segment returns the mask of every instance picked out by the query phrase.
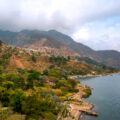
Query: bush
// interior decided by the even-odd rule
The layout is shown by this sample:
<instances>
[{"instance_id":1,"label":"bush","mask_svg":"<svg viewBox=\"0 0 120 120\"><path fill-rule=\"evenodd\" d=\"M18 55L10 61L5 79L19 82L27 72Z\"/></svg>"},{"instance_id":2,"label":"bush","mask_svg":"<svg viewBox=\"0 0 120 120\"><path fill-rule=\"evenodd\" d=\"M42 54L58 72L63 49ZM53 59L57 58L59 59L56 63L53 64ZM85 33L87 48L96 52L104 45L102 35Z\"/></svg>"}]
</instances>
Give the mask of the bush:
<instances>
[{"instance_id":1,"label":"bush","mask_svg":"<svg viewBox=\"0 0 120 120\"><path fill-rule=\"evenodd\" d=\"M88 98L92 93L91 88L87 88L84 90L85 94L81 97L85 98Z\"/></svg>"},{"instance_id":2,"label":"bush","mask_svg":"<svg viewBox=\"0 0 120 120\"><path fill-rule=\"evenodd\" d=\"M38 120L40 115L41 109L40 103L38 99L37 100L37 96L30 96L26 98L24 103L23 104L22 110L23 110L26 115L26 119L25 117L26 120L33 119Z\"/></svg>"},{"instance_id":3,"label":"bush","mask_svg":"<svg viewBox=\"0 0 120 120\"><path fill-rule=\"evenodd\" d=\"M5 59L9 59L12 55L12 53L8 53L1 56L3 57L1 58Z\"/></svg>"},{"instance_id":4,"label":"bush","mask_svg":"<svg viewBox=\"0 0 120 120\"><path fill-rule=\"evenodd\" d=\"M1 46L3 42L0 40L0 46Z\"/></svg>"},{"instance_id":5,"label":"bush","mask_svg":"<svg viewBox=\"0 0 120 120\"><path fill-rule=\"evenodd\" d=\"M8 90L4 88L0 88L0 100L2 103L4 107L8 107L10 105L10 101L11 95L12 94L10 90L9 92Z\"/></svg>"},{"instance_id":6,"label":"bush","mask_svg":"<svg viewBox=\"0 0 120 120\"><path fill-rule=\"evenodd\" d=\"M50 120L56 120L56 117L53 113L49 112L45 112L43 115L45 119Z\"/></svg>"},{"instance_id":7,"label":"bush","mask_svg":"<svg viewBox=\"0 0 120 120\"><path fill-rule=\"evenodd\" d=\"M62 78L67 79L67 72L60 69L57 69L53 68L55 69L50 69L48 76L52 76L57 78L62 79Z\"/></svg>"},{"instance_id":8,"label":"bush","mask_svg":"<svg viewBox=\"0 0 120 120\"><path fill-rule=\"evenodd\" d=\"M17 71L22 74L25 74L25 70L21 69L22 68L18 68Z\"/></svg>"},{"instance_id":9,"label":"bush","mask_svg":"<svg viewBox=\"0 0 120 120\"><path fill-rule=\"evenodd\" d=\"M46 68L43 72L43 75L48 75L49 72Z\"/></svg>"},{"instance_id":10,"label":"bush","mask_svg":"<svg viewBox=\"0 0 120 120\"><path fill-rule=\"evenodd\" d=\"M14 84L14 88L24 88L25 82L23 77L17 74L5 74L4 73L3 78L5 78L6 81L12 81Z\"/></svg>"},{"instance_id":11,"label":"bush","mask_svg":"<svg viewBox=\"0 0 120 120\"><path fill-rule=\"evenodd\" d=\"M19 89L15 90L15 93L11 96L10 103L12 107L15 112L20 112L21 114L22 110L22 106L24 101L26 97L24 93L21 89Z\"/></svg>"},{"instance_id":12,"label":"bush","mask_svg":"<svg viewBox=\"0 0 120 120\"><path fill-rule=\"evenodd\" d=\"M41 82L42 76L41 78L41 73L36 71L28 71L30 72L27 79L27 89L32 88L33 88L34 81Z\"/></svg>"},{"instance_id":13,"label":"bush","mask_svg":"<svg viewBox=\"0 0 120 120\"><path fill-rule=\"evenodd\" d=\"M32 58L31 58L33 62L36 62L37 61L35 56L33 55L32 54Z\"/></svg>"}]
</instances>

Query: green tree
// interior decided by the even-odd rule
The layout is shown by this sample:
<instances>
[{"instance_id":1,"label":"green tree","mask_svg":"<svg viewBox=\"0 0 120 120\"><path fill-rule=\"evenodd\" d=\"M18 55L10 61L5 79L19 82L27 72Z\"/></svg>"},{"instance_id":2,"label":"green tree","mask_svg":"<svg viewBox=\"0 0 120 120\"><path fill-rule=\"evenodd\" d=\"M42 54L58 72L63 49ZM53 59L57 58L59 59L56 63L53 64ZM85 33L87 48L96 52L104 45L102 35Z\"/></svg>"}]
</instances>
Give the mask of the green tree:
<instances>
[{"instance_id":1,"label":"green tree","mask_svg":"<svg viewBox=\"0 0 120 120\"><path fill-rule=\"evenodd\" d=\"M3 82L3 87L8 88L6 89L14 88L15 84L14 86L14 82L10 81L7 81Z\"/></svg>"},{"instance_id":2,"label":"green tree","mask_svg":"<svg viewBox=\"0 0 120 120\"><path fill-rule=\"evenodd\" d=\"M72 58L70 56L67 57L68 61Z\"/></svg>"},{"instance_id":3,"label":"green tree","mask_svg":"<svg viewBox=\"0 0 120 120\"><path fill-rule=\"evenodd\" d=\"M43 75L48 75L49 72L46 68L43 72Z\"/></svg>"},{"instance_id":4,"label":"green tree","mask_svg":"<svg viewBox=\"0 0 120 120\"><path fill-rule=\"evenodd\" d=\"M16 89L14 94L11 96L10 103L12 107L15 112L20 112L21 114L22 110L22 106L23 102L24 101L26 97L22 89Z\"/></svg>"},{"instance_id":5,"label":"green tree","mask_svg":"<svg viewBox=\"0 0 120 120\"><path fill-rule=\"evenodd\" d=\"M11 91L4 88L0 88L0 100L2 103L4 107L8 107L10 105L10 101L11 95L12 94Z\"/></svg>"},{"instance_id":6,"label":"green tree","mask_svg":"<svg viewBox=\"0 0 120 120\"><path fill-rule=\"evenodd\" d=\"M30 89L28 88L33 88L34 84L34 81L39 81L40 83L41 77L41 73L36 71L31 71L31 73L29 73L27 80L27 88Z\"/></svg>"},{"instance_id":7,"label":"green tree","mask_svg":"<svg viewBox=\"0 0 120 120\"><path fill-rule=\"evenodd\" d=\"M33 55L32 54L32 58L31 58L33 62L36 62L37 60L35 56Z\"/></svg>"},{"instance_id":8,"label":"green tree","mask_svg":"<svg viewBox=\"0 0 120 120\"><path fill-rule=\"evenodd\" d=\"M1 46L3 42L0 40L0 46Z\"/></svg>"},{"instance_id":9,"label":"green tree","mask_svg":"<svg viewBox=\"0 0 120 120\"><path fill-rule=\"evenodd\" d=\"M22 108L25 114L26 114L26 118L24 119L28 120L32 118L33 119L38 120L40 115L41 109L40 103L38 99L37 100L37 96L31 96L27 97L24 103Z\"/></svg>"}]
</instances>

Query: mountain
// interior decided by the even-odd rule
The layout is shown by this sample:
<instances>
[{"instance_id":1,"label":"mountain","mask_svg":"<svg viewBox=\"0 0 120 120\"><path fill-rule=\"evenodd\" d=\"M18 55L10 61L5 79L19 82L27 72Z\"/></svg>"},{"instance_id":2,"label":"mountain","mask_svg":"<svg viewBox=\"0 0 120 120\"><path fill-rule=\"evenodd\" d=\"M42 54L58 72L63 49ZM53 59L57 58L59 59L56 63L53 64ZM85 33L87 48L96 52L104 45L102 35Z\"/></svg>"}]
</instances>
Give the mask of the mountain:
<instances>
[{"instance_id":1,"label":"mountain","mask_svg":"<svg viewBox=\"0 0 120 120\"><path fill-rule=\"evenodd\" d=\"M49 35L53 36L58 40L60 41L68 47L72 49L78 53L82 56L84 57L88 57L101 63L106 65L111 66L118 68L120 68L120 52L113 50L106 50L96 51L90 48L89 47L77 42L76 42L70 37L66 35L55 30L51 30L47 32Z\"/></svg>"},{"instance_id":2,"label":"mountain","mask_svg":"<svg viewBox=\"0 0 120 120\"><path fill-rule=\"evenodd\" d=\"M87 46L80 43L76 42L70 37L69 36L59 32L55 30L51 30L46 33L53 36L58 40L61 41L63 44L72 49L78 53L80 54L80 56L89 57L93 58L92 57L98 58L98 55L95 53L97 52Z\"/></svg>"},{"instance_id":3,"label":"mountain","mask_svg":"<svg viewBox=\"0 0 120 120\"><path fill-rule=\"evenodd\" d=\"M32 49L37 50L41 52L49 54L47 53L50 53L56 55L71 56L71 55L74 56L78 56L79 54L75 52L71 49L66 46L61 42L57 40L57 39L52 36L45 34L45 33L34 30L35 31L31 31L23 30L25 31L17 32L19 33L4 31L0 31L0 36L4 41L5 43L15 46L19 46L17 47Z\"/></svg>"},{"instance_id":4,"label":"mountain","mask_svg":"<svg viewBox=\"0 0 120 120\"><path fill-rule=\"evenodd\" d=\"M59 32L55 30L44 31L34 30L24 30L20 32L1 31L0 32L0 38L4 40L3 41L11 45L20 47L25 48L37 50L44 53L57 55L70 56L76 56L89 57L89 58L97 61L106 65L118 68L120 68L120 52L112 50L110 50L96 51L92 49L87 46L80 43L76 42L69 36Z\"/></svg>"},{"instance_id":5,"label":"mountain","mask_svg":"<svg viewBox=\"0 0 120 120\"><path fill-rule=\"evenodd\" d=\"M85 58L83 59L78 56L76 56L78 60L69 58L70 57L57 56L41 54L39 53L41 52L37 51L21 48L9 45L0 40L0 72L8 72L8 73L12 72L12 73L19 69L30 70L36 70L42 72L45 70L56 68L60 68L66 71L67 72L71 75L80 75L80 74L84 75L89 74L93 74L93 72L97 74L102 74L114 72L117 70L111 67L108 67L98 63L95 61L88 58Z\"/></svg>"},{"instance_id":6,"label":"mountain","mask_svg":"<svg viewBox=\"0 0 120 120\"><path fill-rule=\"evenodd\" d=\"M103 51L98 51L96 52L99 56L101 60L100 61L104 64L108 65L109 66L113 66L117 68L120 68L120 52L113 50L101 50Z\"/></svg>"},{"instance_id":7,"label":"mountain","mask_svg":"<svg viewBox=\"0 0 120 120\"><path fill-rule=\"evenodd\" d=\"M110 74L119 71L117 69L97 64L95 61L91 61L90 59L86 59L86 61L78 61L69 57L58 56L41 54L39 51L31 50L13 46L7 44L0 40L0 114L1 118L5 120L33 120L55 120L59 119L64 120L75 120L76 114L71 116L72 112L72 108L66 108L66 105L70 104L73 106L77 105L82 108L87 106L91 108L90 104L86 103L82 98L88 98L91 93L91 88L87 87L81 85L79 81L73 79L77 75L93 75L91 76ZM76 95L81 97L76 98ZM70 97L70 100L67 98ZM16 45L17 43L18 41L16 41ZM23 43L19 41L21 44ZM82 105L79 104L82 103ZM35 41L35 36L34 39Z\"/></svg>"}]
</instances>

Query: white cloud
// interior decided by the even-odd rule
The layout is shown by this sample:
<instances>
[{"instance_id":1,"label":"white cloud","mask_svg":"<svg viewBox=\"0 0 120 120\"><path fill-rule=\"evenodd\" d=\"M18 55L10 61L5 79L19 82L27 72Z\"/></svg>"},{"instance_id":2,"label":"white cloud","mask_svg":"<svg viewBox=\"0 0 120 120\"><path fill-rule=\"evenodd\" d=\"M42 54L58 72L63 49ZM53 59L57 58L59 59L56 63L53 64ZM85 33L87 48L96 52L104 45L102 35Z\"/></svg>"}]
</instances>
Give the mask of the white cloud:
<instances>
[{"instance_id":1,"label":"white cloud","mask_svg":"<svg viewBox=\"0 0 120 120\"><path fill-rule=\"evenodd\" d=\"M85 27L81 27L83 28L80 28L77 32L73 34L73 38L77 41L78 39L82 39L86 41L87 40L89 40L90 36L89 28Z\"/></svg>"},{"instance_id":2,"label":"white cloud","mask_svg":"<svg viewBox=\"0 0 120 120\"><path fill-rule=\"evenodd\" d=\"M119 48L120 44L120 30L119 25L115 23L116 24L110 25L112 26L103 27L102 25L90 24L91 25L87 24L87 28L86 25L83 25L82 29L80 29L77 33L73 34L73 38L78 42L81 42L87 45L96 50L103 50L112 49L119 50L120 52L120 46ZM97 27L100 26L102 27Z\"/></svg>"},{"instance_id":3,"label":"white cloud","mask_svg":"<svg viewBox=\"0 0 120 120\"><path fill-rule=\"evenodd\" d=\"M24 29L35 29L44 30L55 29L61 32L66 33L73 36L77 42L78 41L79 41L93 47L93 48L98 49L102 49L107 48L110 49L110 47L113 43L113 42L116 38L116 43L119 43L120 35L119 36L120 30L120 0L0 0L0 29L18 31ZM101 43L106 44L110 44L106 48L105 45L100 45ZM104 35L109 36L106 40L103 36L105 36ZM105 42L108 41L110 42Z\"/></svg>"},{"instance_id":4,"label":"white cloud","mask_svg":"<svg viewBox=\"0 0 120 120\"><path fill-rule=\"evenodd\" d=\"M18 29L18 30L27 28L40 29L56 29L62 31L69 31L66 33L71 33L78 29L85 23L96 21L103 20L116 16L120 16L120 1L116 0L116 2L113 0L0 0L0 15L1 19L0 21L1 29L7 29L14 30Z\"/></svg>"}]
</instances>

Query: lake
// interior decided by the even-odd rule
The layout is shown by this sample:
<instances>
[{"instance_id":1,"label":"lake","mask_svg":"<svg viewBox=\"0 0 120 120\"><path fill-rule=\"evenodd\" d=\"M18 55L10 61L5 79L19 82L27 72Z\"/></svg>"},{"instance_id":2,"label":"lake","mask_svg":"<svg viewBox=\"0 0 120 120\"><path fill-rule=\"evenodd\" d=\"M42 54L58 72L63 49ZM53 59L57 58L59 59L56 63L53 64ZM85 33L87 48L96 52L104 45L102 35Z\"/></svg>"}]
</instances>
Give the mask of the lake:
<instances>
[{"instance_id":1,"label":"lake","mask_svg":"<svg viewBox=\"0 0 120 120\"><path fill-rule=\"evenodd\" d=\"M80 80L80 81L82 84L90 86L92 89L93 87L92 94L87 100L88 101L93 104L95 105L94 110L94 111L98 112L99 116L97 117L88 116L84 116L83 120L120 120L120 74L116 74L118 75L108 76L106 76L90 78L81 78L76 80Z\"/></svg>"}]
</instances>

